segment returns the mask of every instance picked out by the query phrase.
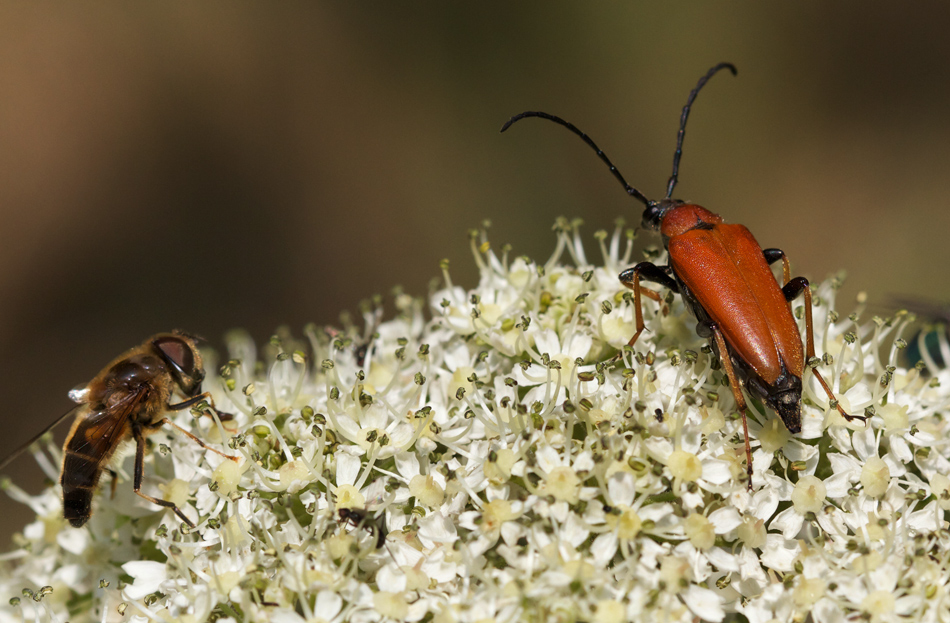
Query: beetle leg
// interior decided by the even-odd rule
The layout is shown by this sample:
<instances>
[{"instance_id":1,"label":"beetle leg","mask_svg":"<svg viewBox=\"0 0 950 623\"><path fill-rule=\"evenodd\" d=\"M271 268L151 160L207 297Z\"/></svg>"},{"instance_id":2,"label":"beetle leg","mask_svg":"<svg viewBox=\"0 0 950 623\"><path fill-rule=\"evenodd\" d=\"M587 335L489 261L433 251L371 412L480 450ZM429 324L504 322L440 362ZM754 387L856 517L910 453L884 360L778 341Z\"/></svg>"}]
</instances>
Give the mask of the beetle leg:
<instances>
[{"instance_id":1,"label":"beetle leg","mask_svg":"<svg viewBox=\"0 0 950 623\"><path fill-rule=\"evenodd\" d=\"M659 295L652 291L640 286L641 279L659 284L666 287L676 293L680 292L676 282L667 272L668 268L656 266L650 262L641 262L634 267L621 273L619 278L623 285L633 290L636 319L636 332L628 343L629 347L634 345L645 327L642 313L641 292L645 294L649 292L656 295L659 301Z\"/></svg>"},{"instance_id":2,"label":"beetle leg","mask_svg":"<svg viewBox=\"0 0 950 623\"><path fill-rule=\"evenodd\" d=\"M646 296L651 299L658 303L662 303L662 299L661 295L657 292L651 289L646 288L641 286L640 289L641 295Z\"/></svg>"},{"instance_id":3,"label":"beetle leg","mask_svg":"<svg viewBox=\"0 0 950 623\"><path fill-rule=\"evenodd\" d=\"M781 259L783 263L783 270L784 284L787 284L790 280L790 273L789 262L783 250L775 248L763 249L763 254L766 262L770 265Z\"/></svg>"},{"instance_id":4,"label":"beetle leg","mask_svg":"<svg viewBox=\"0 0 950 623\"><path fill-rule=\"evenodd\" d=\"M133 436L136 442L136 452L133 485L134 492L141 497L157 505L173 509L176 515L191 528L196 527L173 502L152 497L142 492L141 489L144 472L144 461L145 439L139 426L133 424Z\"/></svg>"},{"instance_id":5,"label":"beetle leg","mask_svg":"<svg viewBox=\"0 0 950 623\"><path fill-rule=\"evenodd\" d=\"M806 364L815 357L812 312L812 297L809 282L803 277L797 277L788 282L782 291L788 302L790 302L804 292L805 302L806 358ZM829 400L834 404L842 417L849 422L857 420L865 422L869 419L865 416L853 415L846 413L829 386L817 369L806 366L810 368L827 395Z\"/></svg>"},{"instance_id":6,"label":"beetle leg","mask_svg":"<svg viewBox=\"0 0 950 623\"><path fill-rule=\"evenodd\" d=\"M763 249L763 254L769 266L780 259L783 261L783 286L787 285L790 281L790 269L789 262L783 250L775 248ZM791 311L791 300L786 296L788 303L789 310Z\"/></svg>"},{"instance_id":7,"label":"beetle leg","mask_svg":"<svg viewBox=\"0 0 950 623\"><path fill-rule=\"evenodd\" d=\"M742 391L741 385L734 371L725 341L717 325L709 322L708 326L715 340L722 364L729 380L730 386L738 409L742 416L746 457L747 461L746 470L748 478L748 489L752 491L752 482L753 468L746 412L747 406Z\"/></svg>"},{"instance_id":8,"label":"beetle leg","mask_svg":"<svg viewBox=\"0 0 950 623\"><path fill-rule=\"evenodd\" d=\"M707 339L713 336L713 329L714 325L709 321L702 321L702 320L697 323L696 331L698 336Z\"/></svg>"}]
</instances>

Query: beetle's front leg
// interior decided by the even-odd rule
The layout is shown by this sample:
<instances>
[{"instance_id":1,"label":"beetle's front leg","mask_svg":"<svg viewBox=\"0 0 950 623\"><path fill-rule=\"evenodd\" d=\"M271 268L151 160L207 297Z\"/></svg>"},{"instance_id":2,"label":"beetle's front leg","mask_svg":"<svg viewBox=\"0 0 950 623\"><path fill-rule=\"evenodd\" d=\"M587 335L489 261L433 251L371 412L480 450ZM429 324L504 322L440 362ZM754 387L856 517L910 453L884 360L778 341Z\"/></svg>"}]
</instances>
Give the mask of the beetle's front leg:
<instances>
[{"instance_id":1,"label":"beetle's front leg","mask_svg":"<svg viewBox=\"0 0 950 623\"><path fill-rule=\"evenodd\" d=\"M675 293L679 293L679 287L671 275L671 269L667 266L657 266L650 262L642 262L631 268L621 273L619 278L623 285L633 290L636 319L636 332L627 344L632 347L644 329L645 325L643 320L641 300L641 290L645 291L640 285L641 279L659 284L666 287Z\"/></svg>"},{"instance_id":2,"label":"beetle's front leg","mask_svg":"<svg viewBox=\"0 0 950 623\"><path fill-rule=\"evenodd\" d=\"M790 280L790 268L788 259L783 250L776 248L763 249L763 255L767 263L770 265L779 260L782 260L783 266L783 286L787 285ZM791 311L791 300L787 298L788 302L789 311Z\"/></svg>"},{"instance_id":3,"label":"beetle's front leg","mask_svg":"<svg viewBox=\"0 0 950 623\"><path fill-rule=\"evenodd\" d=\"M763 249L763 255L769 265L770 265L781 259L783 263L783 274L784 280L783 285L788 283L790 280L790 271L789 262L783 250L775 248Z\"/></svg>"},{"instance_id":4,"label":"beetle's front leg","mask_svg":"<svg viewBox=\"0 0 950 623\"><path fill-rule=\"evenodd\" d=\"M804 292L805 298L804 306L805 312L806 352L806 363L815 357L815 352L813 332L812 307L812 296L809 283L804 277L796 277L788 282L782 290L784 296L789 303ZM857 420L867 422L868 418L864 416L853 415L846 413L835 396L830 387L816 368L812 368L813 373L826 393L830 401L835 404L840 414L849 422Z\"/></svg>"}]
</instances>

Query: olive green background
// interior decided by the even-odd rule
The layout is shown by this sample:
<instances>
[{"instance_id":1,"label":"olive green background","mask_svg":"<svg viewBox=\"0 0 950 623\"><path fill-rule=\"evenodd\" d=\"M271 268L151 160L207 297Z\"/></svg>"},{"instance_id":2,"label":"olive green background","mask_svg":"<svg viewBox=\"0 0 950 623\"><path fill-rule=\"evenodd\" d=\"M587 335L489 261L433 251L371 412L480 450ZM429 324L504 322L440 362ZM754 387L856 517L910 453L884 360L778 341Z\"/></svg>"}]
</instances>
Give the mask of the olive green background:
<instances>
[{"instance_id":1,"label":"olive green background","mask_svg":"<svg viewBox=\"0 0 950 623\"><path fill-rule=\"evenodd\" d=\"M0 4L0 395L3 456L68 408L67 390L93 376L111 358L156 332L178 327L202 334L220 347L225 330L242 326L262 341L279 325L330 324L364 298L399 284L421 296L447 257L457 284L475 284L466 231L490 218L494 244L511 243L515 252L545 259L555 243L550 228L557 215L582 216L586 241L620 215L637 224L643 207L626 196L591 151L573 136L549 123L529 119L502 136L497 131L510 115L528 109L549 111L573 121L599 142L631 183L653 198L663 194L681 107L698 77L719 60L736 62L740 76L718 75L697 100L686 140L678 194L750 227L762 245L784 248L796 272L815 280L847 268L846 298L866 289L880 314L895 293L950 301L950 199L950 5L939 3L797 2L555 3L166 3ZM27 509L1 495L0 543L31 517ZM26 455L8 470L26 489L37 490L43 477Z\"/></svg>"}]
</instances>

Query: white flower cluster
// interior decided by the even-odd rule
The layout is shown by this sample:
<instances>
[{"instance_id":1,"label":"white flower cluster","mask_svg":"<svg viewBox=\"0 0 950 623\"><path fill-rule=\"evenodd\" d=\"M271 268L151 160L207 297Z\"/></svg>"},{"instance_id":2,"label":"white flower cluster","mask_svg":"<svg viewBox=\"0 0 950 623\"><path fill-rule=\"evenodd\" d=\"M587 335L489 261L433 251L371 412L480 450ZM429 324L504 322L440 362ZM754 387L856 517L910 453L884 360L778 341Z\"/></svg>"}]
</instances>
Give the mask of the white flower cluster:
<instances>
[{"instance_id":1,"label":"white flower cluster","mask_svg":"<svg viewBox=\"0 0 950 623\"><path fill-rule=\"evenodd\" d=\"M235 464L170 431L151 436L144 490L173 501L197 526L191 530L173 514L131 493L131 459L117 465L120 482L113 497L104 486L87 526L73 530L64 521L57 486L32 496L5 482L7 494L32 507L38 516L15 540L16 549L0 558L0 620L7 621L393 621L713 621L947 621L950 617L950 479L947 374L923 351L928 370L900 368L898 357L909 315L865 321L836 314L834 282L816 288L815 333L821 368L847 412L870 415L869 424L845 423L807 373L801 435L794 436L755 398L749 403L754 465L753 491L747 489L742 429L723 372L677 296L644 301L647 329L633 350L623 348L635 330L632 298L616 277L631 264L632 235L621 227L597 235L603 262L588 261L574 222L560 221L554 255L544 264L493 252L482 231L471 236L481 281L472 291L453 285L444 265L445 287L430 296L430 307L403 294L396 295L397 318L380 323L378 310L366 312L368 331L309 328L304 342L275 337L260 357L248 337L232 336L219 383L209 382L219 408L236 414L227 431L182 412L176 422L244 460ZM48 444L34 454L54 482L59 451ZM942 339L943 361L950 361L950 347Z\"/></svg>"}]
</instances>

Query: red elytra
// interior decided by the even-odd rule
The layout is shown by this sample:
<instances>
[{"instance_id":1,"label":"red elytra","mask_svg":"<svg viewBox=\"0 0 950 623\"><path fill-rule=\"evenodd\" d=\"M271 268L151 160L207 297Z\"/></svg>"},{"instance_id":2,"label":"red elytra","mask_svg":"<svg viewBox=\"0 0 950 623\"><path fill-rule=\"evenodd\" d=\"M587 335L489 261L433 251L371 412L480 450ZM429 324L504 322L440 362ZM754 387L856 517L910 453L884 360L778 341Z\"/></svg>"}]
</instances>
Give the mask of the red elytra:
<instances>
[{"instance_id":1,"label":"red elytra","mask_svg":"<svg viewBox=\"0 0 950 623\"><path fill-rule=\"evenodd\" d=\"M805 362L803 349L797 326L788 308L786 299L774 278L761 248L745 226L723 223L719 215L713 215L717 221L710 230L702 227L712 221L704 219L701 224L670 237L668 245L670 267L713 321L719 326L725 340L739 358L760 378L770 385L775 385L783 373L790 372L801 379ZM661 228L665 233L668 222L681 220L675 212L692 211L699 206L684 205L671 211L663 221ZM794 421L785 421L789 429L798 433L800 417ZM744 336L756 336L752 341Z\"/></svg>"}]
</instances>

